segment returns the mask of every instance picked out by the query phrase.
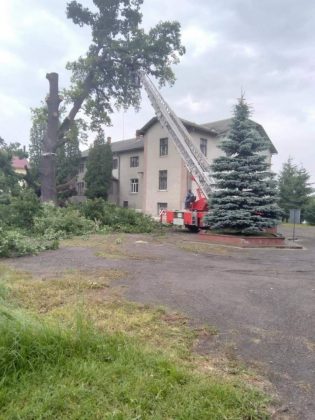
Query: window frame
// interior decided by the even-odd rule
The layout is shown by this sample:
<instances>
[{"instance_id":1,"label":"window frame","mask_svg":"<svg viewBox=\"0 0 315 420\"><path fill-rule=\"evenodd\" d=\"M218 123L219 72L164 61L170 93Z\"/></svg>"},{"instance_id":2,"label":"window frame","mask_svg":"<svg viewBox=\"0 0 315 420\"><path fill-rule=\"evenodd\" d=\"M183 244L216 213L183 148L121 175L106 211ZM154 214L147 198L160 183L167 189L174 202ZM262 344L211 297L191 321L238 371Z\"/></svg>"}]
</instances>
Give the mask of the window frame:
<instances>
[{"instance_id":1,"label":"window frame","mask_svg":"<svg viewBox=\"0 0 315 420\"><path fill-rule=\"evenodd\" d=\"M130 159L130 167L133 168L139 167L139 155L134 155L136 156L131 156Z\"/></svg>"},{"instance_id":2,"label":"window frame","mask_svg":"<svg viewBox=\"0 0 315 420\"><path fill-rule=\"evenodd\" d=\"M168 179L168 171L166 170L159 170L159 179L158 186L159 191L167 191Z\"/></svg>"},{"instance_id":3,"label":"window frame","mask_svg":"<svg viewBox=\"0 0 315 420\"><path fill-rule=\"evenodd\" d=\"M77 183L77 191L79 196L82 196L84 194L85 186L85 182L83 181L81 181Z\"/></svg>"},{"instance_id":4,"label":"window frame","mask_svg":"<svg viewBox=\"0 0 315 420\"><path fill-rule=\"evenodd\" d=\"M159 151L159 157L168 156L168 137L163 137L165 138L160 138Z\"/></svg>"},{"instance_id":5,"label":"window frame","mask_svg":"<svg viewBox=\"0 0 315 420\"><path fill-rule=\"evenodd\" d=\"M204 138L200 138L200 149L201 153L205 156L207 156L207 153L208 139Z\"/></svg>"},{"instance_id":6,"label":"window frame","mask_svg":"<svg viewBox=\"0 0 315 420\"><path fill-rule=\"evenodd\" d=\"M160 215L160 211L163 210L167 210L168 206L168 203L164 202L157 202L157 214Z\"/></svg>"},{"instance_id":7,"label":"window frame","mask_svg":"<svg viewBox=\"0 0 315 420\"><path fill-rule=\"evenodd\" d=\"M131 178L130 181L130 190L131 194L135 194L139 193L139 178Z\"/></svg>"},{"instance_id":8,"label":"window frame","mask_svg":"<svg viewBox=\"0 0 315 420\"><path fill-rule=\"evenodd\" d=\"M112 168L113 170L118 169L118 158L113 158L112 163Z\"/></svg>"}]
</instances>

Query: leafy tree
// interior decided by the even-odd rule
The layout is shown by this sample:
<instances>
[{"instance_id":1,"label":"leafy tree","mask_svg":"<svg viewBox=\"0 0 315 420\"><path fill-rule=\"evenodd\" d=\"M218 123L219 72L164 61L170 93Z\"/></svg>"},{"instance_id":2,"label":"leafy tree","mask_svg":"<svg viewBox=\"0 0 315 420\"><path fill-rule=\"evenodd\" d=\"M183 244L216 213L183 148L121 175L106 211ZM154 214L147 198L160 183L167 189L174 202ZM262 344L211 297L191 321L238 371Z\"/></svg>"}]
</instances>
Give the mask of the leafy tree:
<instances>
[{"instance_id":1,"label":"leafy tree","mask_svg":"<svg viewBox=\"0 0 315 420\"><path fill-rule=\"evenodd\" d=\"M63 201L67 198L71 196L76 194L76 190L75 186L76 182L76 175L78 174L80 161L81 157L81 153L79 147L79 127L75 123L67 134L67 142L58 149L56 158L57 162L56 169L57 191L58 195L58 201L62 200Z\"/></svg>"},{"instance_id":2,"label":"leafy tree","mask_svg":"<svg viewBox=\"0 0 315 420\"><path fill-rule=\"evenodd\" d=\"M19 179L18 175L14 172L11 161L12 161L12 154L5 150L0 150L0 195L3 200L3 196L7 194L16 194L19 189L19 182L18 184Z\"/></svg>"},{"instance_id":3,"label":"leafy tree","mask_svg":"<svg viewBox=\"0 0 315 420\"><path fill-rule=\"evenodd\" d=\"M41 158L44 139L47 129L47 108L43 104L39 107L31 109L31 116L32 124L30 132L30 136L29 157L31 170L30 171L35 180L39 183L40 169L40 162Z\"/></svg>"},{"instance_id":4,"label":"leafy tree","mask_svg":"<svg viewBox=\"0 0 315 420\"><path fill-rule=\"evenodd\" d=\"M303 210L309 201L309 197L312 192L312 189L309 182L310 176L306 170L301 166L297 166L290 157L287 162L284 163L278 179L279 199L279 205L284 213L284 217L287 221L289 217L289 210L295 208L300 208Z\"/></svg>"},{"instance_id":5,"label":"leafy tree","mask_svg":"<svg viewBox=\"0 0 315 420\"><path fill-rule=\"evenodd\" d=\"M142 70L158 79L161 86L167 82L174 83L175 77L170 65L179 63L179 58L185 51L180 39L180 26L178 22L161 22L147 32L141 27L142 20L141 7L143 0L93 0L96 11L92 11L84 7L76 1L71 1L67 7L67 17L80 26L86 26L91 30L92 42L85 56L67 65L72 72L72 83L70 89L66 92L67 102L72 104L70 111L59 128L56 124L55 118L61 99L58 90L58 75L54 73L46 74L50 84L50 92L47 100L49 110L47 136L44 147L45 153L42 166L42 197L44 201L55 200L55 186L54 177L55 169L54 154L58 148L67 141L65 134L72 124L77 114L82 107L85 114L90 118L92 130L99 130L103 124L110 124L110 115L113 111L113 107L139 107L141 98L139 86L135 84L132 74Z\"/></svg>"},{"instance_id":6,"label":"leafy tree","mask_svg":"<svg viewBox=\"0 0 315 420\"><path fill-rule=\"evenodd\" d=\"M27 158L28 156L27 152L25 151L25 147L22 147L20 143L18 142L14 142L6 143L6 142L1 136L0 138L0 149L4 149L5 150L13 156L17 156L22 159L23 158Z\"/></svg>"},{"instance_id":7,"label":"leafy tree","mask_svg":"<svg viewBox=\"0 0 315 420\"><path fill-rule=\"evenodd\" d=\"M211 199L212 212L208 218L212 229L220 229L247 234L261 231L277 224L280 211L276 203L276 185L263 152L269 147L267 143L253 127L253 123L249 120L250 114L249 107L242 96L235 107L229 137L221 142L220 147L227 155L215 159L212 168L216 182L216 190Z\"/></svg>"},{"instance_id":8,"label":"leafy tree","mask_svg":"<svg viewBox=\"0 0 315 420\"><path fill-rule=\"evenodd\" d=\"M108 196L108 192L110 187L112 174L112 155L111 146L109 142L106 143L102 132L100 132L97 137L92 148L90 148L86 167L87 169L85 176L86 188L86 196L91 199L96 198L102 198L106 200Z\"/></svg>"},{"instance_id":9,"label":"leafy tree","mask_svg":"<svg viewBox=\"0 0 315 420\"><path fill-rule=\"evenodd\" d=\"M14 155L21 157L25 157L25 153L20 144L18 143L13 143L7 144L4 139L0 137L0 201L3 202L7 200L10 195L15 195L19 193L20 187L19 182L22 178L19 174L15 173L15 172L12 166L12 159Z\"/></svg>"},{"instance_id":10,"label":"leafy tree","mask_svg":"<svg viewBox=\"0 0 315 420\"><path fill-rule=\"evenodd\" d=\"M304 213L305 220L310 224L313 225L315 225L315 196L311 196L313 197L310 197L309 201L305 208Z\"/></svg>"}]
</instances>

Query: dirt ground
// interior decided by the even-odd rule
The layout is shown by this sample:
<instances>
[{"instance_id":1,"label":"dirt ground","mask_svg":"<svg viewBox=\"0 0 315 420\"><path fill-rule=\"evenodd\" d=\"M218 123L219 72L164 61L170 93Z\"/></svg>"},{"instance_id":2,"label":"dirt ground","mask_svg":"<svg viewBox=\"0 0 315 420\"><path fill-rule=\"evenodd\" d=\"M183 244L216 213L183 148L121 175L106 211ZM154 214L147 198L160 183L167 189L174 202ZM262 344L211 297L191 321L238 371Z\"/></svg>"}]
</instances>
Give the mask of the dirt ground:
<instances>
[{"instance_id":1,"label":"dirt ground","mask_svg":"<svg viewBox=\"0 0 315 420\"><path fill-rule=\"evenodd\" d=\"M124 287L126 298L137 302L161 305L183 312L195 322L216 327L219 333L201 343L198 351L211 354L221 351L253 367L271 381L283 402L282 410L284 414L293 415L298 419L315 420L315 228L297 227L297 242L304 249L241 249L212 245L199 242L197 234L174 233L163 236L131 235L115 235L105 239L95 236L86 241L81 239L65 242L59 250L46 252L33 257L26 257L3 261L8 265L27 271L43 278L68 270L85 270L101 268L116 268L124 270L127 274L118 284ZM292 236L292 228L281 228L286 237Z\"/></svg>"}]
</instances>

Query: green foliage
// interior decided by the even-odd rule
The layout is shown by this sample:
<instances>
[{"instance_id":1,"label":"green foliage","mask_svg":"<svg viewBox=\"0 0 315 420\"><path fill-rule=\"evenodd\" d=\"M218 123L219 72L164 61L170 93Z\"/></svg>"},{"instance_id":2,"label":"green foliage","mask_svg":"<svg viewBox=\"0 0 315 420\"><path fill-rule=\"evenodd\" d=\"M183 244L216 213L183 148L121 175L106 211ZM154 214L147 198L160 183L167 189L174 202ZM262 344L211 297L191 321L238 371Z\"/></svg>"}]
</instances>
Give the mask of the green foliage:
<instances>
[{"instance_id":1,"label":"green foliage","mask_svg":"<svg viewBox=\"0 0 315 420\"><path fill-rule=\"evenodd\" d=\"M6 202L0 203L0 257L7 257L34 254L47 249L56 249L58 246L58 239L94 232L97 227L93 221L85 219L75 208L59 208L49 204L41 204L32 189L24 189L16 196L8 196Z\"/></svg>"},{"instance_id":2,"label":"green foliage","mask_svg":"<svg viewBox=\"0 0 315 420\"><path fill-rule=\"evenodd\" d=\"M17 194L20 188L19 181L22 178L14 172L12 165L12 159L13 155L12 151L5 147L0 150L0 202L3 195L10 194Z\"/></svg>"},{"instance_id":3,"label":"green foliage","mask_svg":"<svg viewBox=\"0 0 315 420\"><path fill-rule=\"evenodd\" d=\"M2 418L54 418L63 419L104 418L104 413L108 418L127 419L150 419L161 420L166 418L209 419L268 419L265 409L265 398L259 393L237 382L231 383L207 375L195 374L182 364L169 360L159 352L145 348L135 339L116 333L99 332L79 315L71 328L63 328L54 324L33 319L27 313L10 307L3 299L0 303L0 409Z\"/></svg>"},{"instance_id":4,"label":"green foliage","mask_svg":"<svg viewBox=\"0 0 315 420\"><path fill-rule=\"evenodd\" d=\"M79 128L78 124L74 124L71 128L67 133L67 141L62 146L57 149L56 181L57 183L58 201L60 203L64 203L70 196L76 195L76 190L74 186L72 188L68 187L66 189L58 188L58 186L63 186L74 178L75 178L78 173L81 156L81 153L79 147L79 139L80 135Z\"/></svg>"},{"instance_id":5,"label":"green foliage","mask_svg":"<svg viewBox=\"0 0 315 420\"><path fill-rule=\"evenodd\" d=\"M32 189L23 189L21 188L16 196L7 195L0 202L0 219L2 224L13 228L32 229L33 225L33 220L36 214L40 213L40 204L39 200L35 194Z\"/></svg>"},{"instance_id":6,"label":"green foliage","mask_svg":"<svg viewBox=\"0 0 315 420\"><path fill-rule=\"evenodd\" d=\"M287 162L283 164L282 170L279 176L278 182L279 196L279 205L284 213L284 217L287 221L289 217L289 210L294 208L303 210L308 203L309 197L313 190L309 184L310 176L306 170L301 165L300 167L293 163L293 161L290 157Z\"/></svg>"},{"instance_id":7,"label":"green foliage","mask_svg":"<svg viewBox=\"0 0 315 420\"><path fill-rule=\"evenodd\" d=\"M39 183L40 167L40 163L44 138L46 134L47 128L47 122L48 114L47 107L43 104L39 107L31 109L31 116L32 124L30 132L30 144L29 148L30 168L31 166L30 172L35 182Z\"/></svg>"},{"instance_id":8,"label":"green foliage","mask_svg":"<svg viewBox=\"0 0 315 420\"><path fill-rule=\"evenodd\" d=\"M79 213L79 211L72 207L67 207L63 208L57 207L49 203L44 203L42 206L42 210L40 214L34 218L34 231L36 235L42 235L49 239L56 239L65 238L82 235L96 231L97 226L92 220L88 220Z\"/></svg>"},{"instance_id":9,"label":"green foliage","mask_svg":"<svg viewBox=\"0 0 315 420\"><path fill-rule=\"evenodd\" d=\"M86 166L85 183L86 181L86 196L91 199L96 198L100 198L107 199L112 177L112 155L111 146L108 142L106 143L102 132L100 132L95 141L93 147L90 148Z\"/></svg>"},{"instance_id":10,"label":"green foliage","mask_svg":"<svg viewBox=\"0 0 315 420\"><path fill-rule=\"evenodd\" d=\"M50 249L58 249L58 240L50 240L46 238L38 238L27 235L20 232L21 231L5 228L7 227L0 226L0 257L13 257L34 254L38 253L38 252Z\"/></svg>"},{"instance_id":11,"label":"green foliage","mask_svg":"<svg viewBox=\"0 0 315 420\"><path fill-rule=\"evenodd\" d=\"M26 229L32 229L35 216L41 211L40 201L32 189L22 189L18 196L12 197L11 203L8 207L10 213L8 219L9 225Z\"/></svg>"},{"instance_id":12,"label":"green foliage","mask_svg":"<svg viewBox=\"0 0 315 420\"><path fill-rule=\"evenodd\" d=\"M18 142L7 144L4 139L0 137L0 203L7 200L9 195L16 195L20 192L22 183L23 185L24 176L16 173L12 166L12 159L15 155L20 158L26 158L27 156L25 151Z\"/></svg>"},{"instance_id":13,"label":"green foliage","mask_svg":"<svg viewBox=\"0 0 315 420\"><path fill-rule=\"evenodd\" d=\"M69 100L74 101L79 98L85 98L84 112L91 118L91 127L93 131L97 130L105 123L110 125L110 115L113 111L112 106L127 108L131 106L139 108L141 98L139 86L134 83L133 73L142 70L158 79L161 86L167 82L174 83L175 77L170 65L178 63L179 59L185 52L180 39L180 26L178 22L160 22L146 33L141 26L142 20L141 8L143 0L112 0L110 1L94 1L95 8L92 12L74 0L67 4L67 15L76 25L89 27L92 35L92 42L85 57L81 57L75 62L68 64L68 69L72 70L72 85L67 94Z\"/></svg>"},{"instance_id":14,"label":"green foliage","mask_svg":"<svg viewBox=\"0 0 315 420\"><path fill-rule=\"evenodd\" d=\"M14 155L19 157L20 158L27 158L28 156L24 148L22 148L21 144L18 142L14 142L6 143L6 142L1 136L0 138L0 149L5 150L10 154L13 156Z\"/></svg>"},{"instance_id":15,"label":"green foliage","mask_svg":"<svg viewBox=\"0 0 315 420\"><path fill-rule=\"evenodd\" d=\"M311 225L315 225L315 197L313 196L311 197L310 198L308 204L305 206L304 215L305 220Z\"/></svg>"},{"instance_id":16,"label":"green foliage","mask_svg":"<svg viewBox=\"0 0 315 420\"><path fill-rule=\"evenodd\" d=\"M101 199L96 199L92 200L88 200L78 206L80 212L88 219L97 221L100 227L117 232L134 233L147 233L152 232L157 229L160 225L151 218L151 217L135 211L132 209L126 209L107 202Z\"/></svg>"},{"instance_id":17,"label":"green foliage","mask_svg":"<svg viewBox=\"0 0 315 420\"><path fill-rule=\"evenodd\" d=\"M108 203L101 199L88 200L84 203L61 208L48 203L41 204L32 189L21 190L17 197L8 196L7 201L0 203L0 257L6 257L33 254L48 249L56 249L58 245L58 240L71 237L84 235L98 231L109 232L143 233L155 231L160 225L147 216L130 209L124 209Z\"/></svg>"},{"instance_id":18,"label":"green foliage","mask_svg":"<svg viewBox=\"0 0 315 420\"><path fill-rule=\"evenodd\" d=\"M212 229L227 230L237 233L248 234L254 233L276 225L280 215L280 210L276 203L276 184L271 173L265 156L262 152L269 147L266 140L255 129L249 118L250 110L242 96L235 108L229 137L221 142L220 147L227 155L215 159L212 167L213 175L216 181L216 189L211 198L210 206L212 210L208 216L208 220Z\"/></svg>"}]
</instances>

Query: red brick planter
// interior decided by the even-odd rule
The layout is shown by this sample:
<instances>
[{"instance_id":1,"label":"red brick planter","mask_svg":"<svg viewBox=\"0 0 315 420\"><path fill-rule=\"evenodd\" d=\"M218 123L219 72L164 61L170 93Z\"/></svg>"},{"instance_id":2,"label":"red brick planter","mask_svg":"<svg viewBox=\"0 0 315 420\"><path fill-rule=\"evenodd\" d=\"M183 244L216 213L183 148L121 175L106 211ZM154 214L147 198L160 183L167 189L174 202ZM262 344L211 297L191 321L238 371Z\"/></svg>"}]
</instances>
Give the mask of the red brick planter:
<instances>
[{"instance_id":1,"label":"red brick planter","mask_svg":"<svg viewBox=\"0 0 315 420\"><path fill-rule=\"evenodd\" d=\"M211 243L235 246L247 248L251 248L269 247L280 248L285 247L285 238L278 236L262 237L264 236L237 236L232 235L216 234L206 231L201 231L199 234L200 239L204 240Z\"/></svg>"}]
</instances>

